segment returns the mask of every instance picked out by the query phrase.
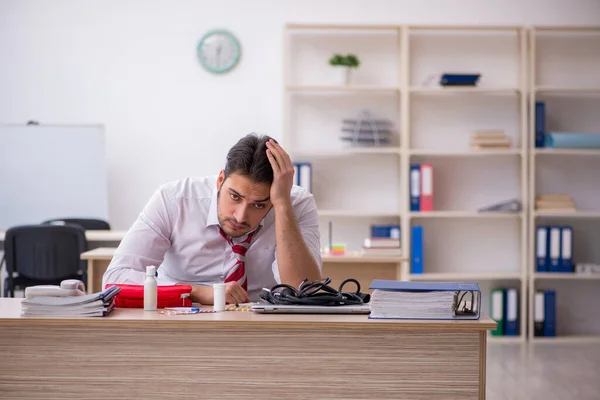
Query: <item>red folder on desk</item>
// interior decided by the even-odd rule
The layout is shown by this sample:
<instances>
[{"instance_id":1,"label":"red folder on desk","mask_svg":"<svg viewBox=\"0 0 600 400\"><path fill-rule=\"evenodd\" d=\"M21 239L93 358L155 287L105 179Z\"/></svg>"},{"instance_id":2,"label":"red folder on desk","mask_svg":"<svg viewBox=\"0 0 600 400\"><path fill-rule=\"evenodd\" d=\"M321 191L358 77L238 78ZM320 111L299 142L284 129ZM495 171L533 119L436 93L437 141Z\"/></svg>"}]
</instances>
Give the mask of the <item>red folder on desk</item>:
<instances>
[{"instance_id":1,"label":"red folder on desk","mask_svg":"<svg viewBox=\"0 0 600 400\"><path fill-rule=\"evenodd\" d=\"M157 291L157 308L174 307L190 307L192 303L189 297L182 295L191 293L192 285L170 285L168 286L158 286ZM113 286L121 287L121 291L115 296L115 306L126 308L143 308L144 300L144 286L131 284L107 284L106 287Z\"/></svg>"}]
</instances>

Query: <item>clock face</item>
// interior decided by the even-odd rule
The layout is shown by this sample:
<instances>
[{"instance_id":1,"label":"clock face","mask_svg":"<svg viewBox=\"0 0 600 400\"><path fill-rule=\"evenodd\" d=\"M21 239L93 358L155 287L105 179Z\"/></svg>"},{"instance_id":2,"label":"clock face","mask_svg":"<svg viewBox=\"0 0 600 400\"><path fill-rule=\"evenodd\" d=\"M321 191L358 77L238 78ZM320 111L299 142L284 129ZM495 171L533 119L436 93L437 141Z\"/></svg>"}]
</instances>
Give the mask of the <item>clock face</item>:
<instances>
[{"instance_id":1,"label":"clock face","mask_svg":"<svg viewBox=\"0 0 600 400\"><path fill-rule=\"evenodd\" d=\"M232 69L239 61L241 51L239 42L230 32L223 30L216 30L207 33L199 42L197 49L197 56L202 66L210 72L219 73L223 73Z\"/></svg>"}]
</instances>

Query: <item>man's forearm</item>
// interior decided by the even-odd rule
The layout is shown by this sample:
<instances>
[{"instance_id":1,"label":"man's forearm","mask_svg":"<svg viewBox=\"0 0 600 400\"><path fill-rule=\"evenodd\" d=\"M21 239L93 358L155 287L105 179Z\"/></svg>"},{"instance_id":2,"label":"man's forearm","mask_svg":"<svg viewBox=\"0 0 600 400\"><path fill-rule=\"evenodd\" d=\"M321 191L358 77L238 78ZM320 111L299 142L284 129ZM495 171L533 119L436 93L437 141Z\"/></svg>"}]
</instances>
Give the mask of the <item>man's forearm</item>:
<instances>
[{"instance_id":1,"label":"man's forearm","mask_svg":"<svg viewBox=\"0 0 600 400\"><path fill-rule=\"evenodd\" d=\"M293 212L291 203L287 204L275 206L275 217L277 257L281 282L297 287L306 277L310 282L321 278L320 269L315 259L305 243L303 238L295 216Z\"/></svg>"}]
</instances>

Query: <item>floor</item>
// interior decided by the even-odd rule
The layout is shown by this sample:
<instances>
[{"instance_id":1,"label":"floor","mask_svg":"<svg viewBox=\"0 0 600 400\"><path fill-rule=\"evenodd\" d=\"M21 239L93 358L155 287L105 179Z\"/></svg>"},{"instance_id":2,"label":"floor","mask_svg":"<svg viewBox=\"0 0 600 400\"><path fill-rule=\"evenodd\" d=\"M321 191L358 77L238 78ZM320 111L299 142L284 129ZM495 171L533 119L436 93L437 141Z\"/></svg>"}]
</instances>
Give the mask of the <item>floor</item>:
<instances>
[{"instance_id":1,"label":"floor","mask_svg":"<svg viewBox=\"0 0 600 400\"><path fill-rule=\"evenodd\" d=\"M600 400L600 341L599 343L571 344L555 344L543 343L531 345L519 344L488 344L487 381L486 399L491 400L554 400L566 400L570 399L585 400Z\"/></svg>"}]
</instances>

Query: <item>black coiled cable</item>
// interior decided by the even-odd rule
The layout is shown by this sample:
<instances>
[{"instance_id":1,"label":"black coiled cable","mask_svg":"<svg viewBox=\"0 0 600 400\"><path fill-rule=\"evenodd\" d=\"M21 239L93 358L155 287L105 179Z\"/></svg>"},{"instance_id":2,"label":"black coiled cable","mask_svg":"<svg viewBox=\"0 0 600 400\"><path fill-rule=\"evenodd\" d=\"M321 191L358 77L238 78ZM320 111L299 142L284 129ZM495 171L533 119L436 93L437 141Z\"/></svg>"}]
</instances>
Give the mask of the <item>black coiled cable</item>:
<instances>
[{"instance_id":1,"label":"black coiled cable","mask_svg":"<svg viewBox=\"0 0 600 400\"><path fill-rule=\"evenodd\" d=\"M343 281L337 290L328 285L332 280L330 277L308 283L308 279L304 279L297 289L287 284L278 284L269 289L264 288L261 292L260 297L264 300L272 304L281 305L311 305L328 306L359 305L368 303L370 299L370 294L360 292L360 284L356 279L350 278ZM356 286L356 292L344 292L343 289L347 283L354 283Z\"/></svg>"}]
</instances>

